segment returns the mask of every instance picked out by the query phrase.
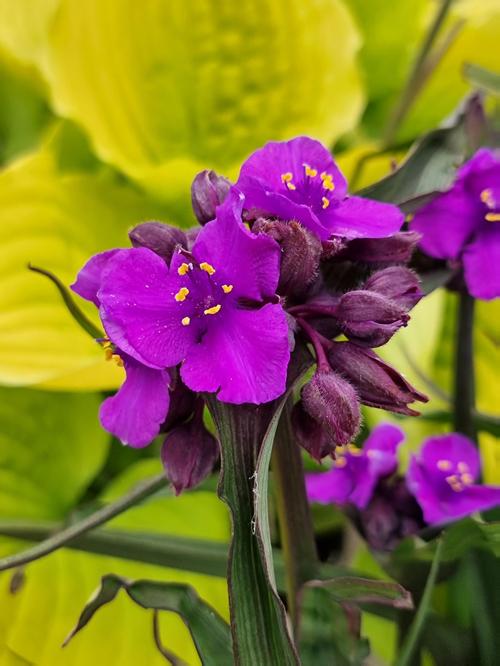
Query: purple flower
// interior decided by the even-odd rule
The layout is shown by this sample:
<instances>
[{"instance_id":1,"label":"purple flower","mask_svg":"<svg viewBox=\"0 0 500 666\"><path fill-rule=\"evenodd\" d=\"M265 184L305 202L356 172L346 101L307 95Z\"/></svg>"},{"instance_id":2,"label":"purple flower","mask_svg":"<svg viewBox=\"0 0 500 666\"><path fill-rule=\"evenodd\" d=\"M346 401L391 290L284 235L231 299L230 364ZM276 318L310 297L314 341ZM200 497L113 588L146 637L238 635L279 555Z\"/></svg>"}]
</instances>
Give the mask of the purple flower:
<instances>
[{"instance_id":1,"label":"purple flower","mask_svg":"<svg viewBox=\"0 0 500 666\"><path fill-rule=\"evenodd\" d=\"M441 436L431 437L424 442L418 456L412 456L406 478L408 487L420 505L427 523L441 523L462 518L474 512L486 510L500 505L500 487L487 486L474 484L480 472L480 456L474 444L466 437L456 432Z\"/></svg>"},{"instance_id":2,"label":"purple flower","mask_svg":"<svg viewBox=\"0 0 500 666\"><path fill-rule=\"evenodd\" d=\"M246 209L287 220L296 220L324 241L334 234L348 238L383 237L399 231L404 219L403 214L393 205L347 195L347 183L328 150L319 142L307 137L298 137L286 142L270 142L250 156L242 166L236 186L246 196Z\"/></svg>"},{"instance_id":3,"label":"purple flower","mask_svg":"<svg viewBox=\"0 0 500 666\"><path fill-rule=\"evenodd\" d=\"M465 281L469 292L476 298L489 300L500 296L500 160L492 150L482 148L459 171L453 187L447 192L438 196L416 213L410 227L423 235L420 245L423 251L432 257L462 262Z\"/></svg>"},{"instance_id":4,"label":"purple flower","mask_svg":"<svg viewBox=\"0 0 500 666\"><path fill-rule=\"evenodd\" d=\"M162 259L147 248L135 248L117 252L108 263L98 294L101 318L108 336L117 347L140 363L157 368L167 368L181 364L181 379L194 392L217 392L221 401L240 404L246 402L258 404L272 400L284 392L287 368L290 355L287 318L275 295L279 277L279 246L266 235L253 235L241 222L243 196L233 188L222 206L217 209L217 217L200 231L190 252L177 247L169 268Z\"/></svg>"},{"instance_id":5,"label":"purple flower","mask_svg":"<svg viewBox=\"0 0 500 666\"><path fill-rule=\"evenodd\" d=\"M311 501L327 504L331 503L340 504L352 504L361 509L365 508L371 500L375 487L380 478L391 475L397 469L397 448L404 438L403 432L398 428L390 424L383 424L376 427L368 437L362 450L351 445L337 448L334 465L328 472L307 475L306 482L308 496Z\"/></svg>"},{"instance_id":6,"label":"purple flower","mask_svg":"<svg viewBox=\"0 0 500 666\"><path fill-rule=\"evenodd\" d=\"M100 419L104 428L123 442L133 447L142 447L148 445L160 431L160 427L167 415L169 404L169 389L170 377L169 372L161 368L139 362L106 339L101 342L106 358L114 361L125 369L126 379L116 395L105 400L100 409ZM90 259L80 271L72 288L77 294L99 306L100 302L98 294L106 274L115 257L121 254L122 250L112 250L96 255Z\"/></svg>"}]
</instances>

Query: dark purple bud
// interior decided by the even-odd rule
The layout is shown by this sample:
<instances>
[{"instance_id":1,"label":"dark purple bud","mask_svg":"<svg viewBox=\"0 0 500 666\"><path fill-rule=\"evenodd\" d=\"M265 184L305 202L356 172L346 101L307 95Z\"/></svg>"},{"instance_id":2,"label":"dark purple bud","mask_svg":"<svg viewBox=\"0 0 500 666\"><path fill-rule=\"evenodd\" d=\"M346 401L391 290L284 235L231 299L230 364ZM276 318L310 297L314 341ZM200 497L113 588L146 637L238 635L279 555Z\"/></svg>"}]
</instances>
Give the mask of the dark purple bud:
<instances>
[{"instance_id":1,"label":"dark purple bud","mask_svg":"<svg viewBox=\"0 0 500 666\"><path fill-rule=\"evenodd\" d=\"M346 336L368 347L376 347L385 344L399 328L407 324L409 317L405 309L396 302L374 291L362 290L348 292L341 297L337 306L335 316L339 322L341 328Z\"/></svg>"},{"instance_id":2,"label":"dark purple bud","mask_svg":"<svg viewBox=\"0 0 500 666\"><path fill-rule=\"evenodd\" d=\"M260 218L255 221L252 227L253 233L265 233L274 239L281 246L281 257L280 278L277 292L283 295L298 295L305 294L309 286L317 277L322 249L321 241L298 222L294 221L289 222Z\"/></svg>"},{"instance_id":3,"label":"dark purple bud","mask_svg":"<svg viewBox=\"0 0 500 666\"><path fill-rule=\"evenodd\" d=\"M199 226L198 226L187 229L185 232L186 240L186 249L191 251L199 233L201 230Z\"/></svg>"},{"instance_id":4,"label":"dark purple bud","mask_svg":"<svg viewBox=\"0 0 500 666\"><path fill-rule=\"evenodd\" d=\"M196 395L182 383L177 369L171 370L170 397L170 401L169 408L166 420L161 427L161 432L168 432L178 425L188 420L193 415L196 405Z\"/></svg>"},{"instance_id":5,"label":"dark purple bud","mask_svg":"<svg viewBox=\"0 0 500 666\"><path fill-rule=\"evenodd\" d=\"M339 257L340 256L344 259L344 252L346 248L348 242L346 239L334 237L322 242L322 251L321 260L327 260Z\"/></svg>"},{"instance_id":6,"label":"dark purple bud","mask_svg":"<svg viewBox=\"0 0 500 666\"><path fill-rule=\"evenodd\" d=\"M334 342L328 354L328 359L332 368L355 386L359 399L363 404L393 412L414 416L420 413L407 406L416 401L427 402L427 397L413 387L391 366L385 362L372 351L349 342Z\"/></svg>"},{"instance_id":7,"label":"dark purple bud","mask_svg":"<svg viewBox=\"0 0 500 666\"><path fill-rule=\"evenodd\" d=\"M414 307L423 296L420 286L420 281L416 273L406 267L394 266L376 272L365 282L364 289L372 291L382 295L392 300L407 311Z\"/></svg>"},{"instance_id":8,"label":"dark purple bud","mask_svg":"<svg viewBox=\"0 0 500 666\"><path fill-rule=\"evenodd\" d=\"M403 479L398 478L381 481L377 487L373 498L368 506L359 513L358 520L360 529L364 537L372 549L379 551L393 551L404 538L418 533L425 525L423 518L422 511L413 496L409 492Z\"/></svg>"},{"instance_id":9,"label":"dark purple bud","mask_svg":"<svg viewBox=\"0 0 500 666\"><path fill-rule=\"evenodd\" d=\"M229 191L231 184L227 178L220 176L211 170L205 170L197 174L193 181L191 188L191 196L193 211L198 221L202 226L215 218L216 210L217 206L223 203Z\"/></svg>"},{"instance_id":10,"label":"dark purple bud","mask_svg":"<svg viewBox=\"0 0 500 666\"><path fill-rule=\"evenodd\" d=\"M301 399L293 408L291 417L293 430L299 445L303 447L313 458L319 462L326 456L334 454L335 448L335 443L328 435L324 428L314 419L305 410Z\"/></svg>"},{"instance_id":11,"label":"dark purple bud","mask_svg":"<svg viewBox=\"0 0 500 666\"><path fill-rule=\"evenodd\" d=\"M131 242L134 247L144 247L150 249L169 263L175 249L179 245L186 246L186 237L183 231L170 225L156 221L150 221L139 224L129 232L129 237Z\"/></svg>"},{"instance_id":12,"label":"dark purple bud","mask_svg":"<svg viewBox=\"0 0 500 666\"><path fill-rule=\"evenodd\" d=\"M173 486L177 495L183 491L199 484L212 470L219 454L219 448L217 440L206 429L201 415L195 415L190 421L175 428L166 436L161 451L161 457L166 475Z\"/></svg>"},{"instance_id":13,"label":"dark purple bud","mask_svg":"<svg viewBox=\"0 0 500 666\"><path fill-rule=\"evenodd\" d=\"M313 377L302 389L301 395L304 409L325 431L330 440L336 445L344 445L350 443L357 434L359 430L361 420L360 405L356 392L352 385L334 372L317 371Z\"/></svg>"},{"instance_id":14,"label":"dark purple bud","mask_svg":"<svg viewBox=\"0 0 500 666\"><path fill-rule=\"evenodd\" d=\"M399 232L391 236L384 238L360 238L349 241L345 250L341 255L342 259L380 265L387 264L400 264L409 262L416 246L422 236L416 232L411 231L409 232Z\"/></svg>"}]
</instances>

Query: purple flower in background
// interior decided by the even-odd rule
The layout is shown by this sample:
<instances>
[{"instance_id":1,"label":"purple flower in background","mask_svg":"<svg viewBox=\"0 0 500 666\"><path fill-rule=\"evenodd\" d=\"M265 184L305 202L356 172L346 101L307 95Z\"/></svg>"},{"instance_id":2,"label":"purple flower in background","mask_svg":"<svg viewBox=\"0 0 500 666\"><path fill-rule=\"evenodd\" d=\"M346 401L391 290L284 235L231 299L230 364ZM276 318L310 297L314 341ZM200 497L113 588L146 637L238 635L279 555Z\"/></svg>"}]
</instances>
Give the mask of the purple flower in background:
<instances>
[{"instance_id":1,"label":"purple flower in background","mask_svg":"<svg viewBox=\"0 0 500 666\"><path fill-rule=\"evenodd\" d=\"M156 368L167 368L182 364L180 374L185 385L195 392L217 392L221 401L240 404L246 402L258 404L270 401L284 392L289 358L288 324L284 310L276 301L275 293L279 277L279 247L270 237L250 233L241 221L243 198L234 188L217 211L217 217L200 231L190 253L178 246L169 267L157 254L144 247L115 252L108 264L98 294L101 318L109 338L120 349L141 364Z\"/></svg>"},{"instance_id":2,"label":"purple flower in background","mask_svg":"<svg viewBox=\"0 0 500 666\"><path fill-rule=\"evenodd\" d=\"M478 485L474 483L479 475L480 469L480 455L473 442L457 432L441 436L431 437L425 441L418 455L412 457L406 477L407 486L421 506L427 523L442 523L462 518L474 512L486 510L500 505L500 487Z\"/></svg>"},{"instance_id":3,"label":"purple flower in background","mask_svg":"<svg viewBox=\"0 0 500 666\"><path fill-rule=\"evenodd\" d=\"M139 362L116 346L109 339L101 341L107 359L112 360L125 369L126 379L116 395L106 399L100 407L100 419L104 428L123 442L133 447L142 447L148 445L160 431L160 427L167 415L169 404L169 391L170 375L166 370L156 366ZM98 294L104 277L110 265L121 250L111 250L96 255L90 259L80 271L72 288L79 295L99 307L100 303Z\"/></svg>"},{"instance_id":4,"label":"purple flower in background","mask_svg":"<svg viewBox=\"0 0 500 666\"><path fill-rule=\"evenodd\" d=\"M348 238L383 237L398 232L405 218L396 206L358 197L347 195L347 183L328 150L319 142L308 137L298 137L286 142L271 142L253 153L242 166L236 186L246 197L245 207L251 211L285 220L296 220L324 241L334 234Z\"/></svg>"},{"instance_id":5,"label":"purple flower in background","mask_svg":"<svg viewBox=\"0 0 500 666\"><path fill-rule=\"evenodd\" d=\"M307 493L310 501L326 504L332 503L339 504L352 504L361 509L365 508L371 500L374 489L380 479L392 474L397 469L397 448L404 439L404 433L397 427L390 424L383 424L376 427L368 437L362 449L351 445L336 448L336 458L333 466L328 472L307 475L306 480Z\"/></svg>"},{"instance_id":6,"label":"purple flower in background","mask_svg":"<svg viewBox=\"0 0 500 666\"><path fill-rule=\"evenodd\" d=\"M422 250L432 257L462 262L465 281L470 294L477 298L488 300L500 297L500 159L492 150L482 148L458 172L457 178L452 188L447 192L438 196L416 213L411 223L412 230L420 232L423 237L420 243Z\"/></svg>"}]
</instances>

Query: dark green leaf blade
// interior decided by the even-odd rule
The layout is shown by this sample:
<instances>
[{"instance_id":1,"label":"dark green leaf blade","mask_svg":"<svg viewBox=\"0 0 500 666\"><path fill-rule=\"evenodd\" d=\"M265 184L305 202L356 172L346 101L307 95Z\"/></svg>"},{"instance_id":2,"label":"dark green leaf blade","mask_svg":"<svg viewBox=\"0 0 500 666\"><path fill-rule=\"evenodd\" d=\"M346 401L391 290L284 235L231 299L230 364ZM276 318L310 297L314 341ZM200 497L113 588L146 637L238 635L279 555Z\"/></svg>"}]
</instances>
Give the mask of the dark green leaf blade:
<instances>
[{"instance_id":1,"label":"dark green leaf blade","mask_svg":"<svg viewBox=\"0 0 500 666\"><path fill-rule=\"evenodd\" d=\"M413 604L410 592L400 585L395 583L352 576L341 576L330 580L322 580L312 581L308 583L309 587L321 588L327 591L335 601L339 602L359 604L364 603L374 603L387 605L400 609L413 609Z\"/></svg>"},{"instance_id":2,"label":"dark green leaf blade","mask_svg":"<svg viewBox=\"0 0 500 666\"><path fill-rule=\"evenodd\" d=\"M475 87L495 95L500 95L500 73L494 72L472 63L465 63L463 69L463 73L466 79Z\"/></svg>"},{"instance_id":3,"label":"dark green leaf blade","mask_svg":"<svg viewBox=\"0 0 500 666\"><path fill-rule=\"evenodd\" d=\"M192 636L197 650L204 666L231 666L233 662L231 646L231 636L229 627L215 611L198 596L193 588L184 584L143 581L131 582L114 575L103 576L100 587L84 609L75 627L64 642L64 646L82 629L86 626L93 616L102 606L113 601L120 589L124 589L132 600L146 609L170 611L176 613L182 617Z\"/></svg>"}]
</instances>

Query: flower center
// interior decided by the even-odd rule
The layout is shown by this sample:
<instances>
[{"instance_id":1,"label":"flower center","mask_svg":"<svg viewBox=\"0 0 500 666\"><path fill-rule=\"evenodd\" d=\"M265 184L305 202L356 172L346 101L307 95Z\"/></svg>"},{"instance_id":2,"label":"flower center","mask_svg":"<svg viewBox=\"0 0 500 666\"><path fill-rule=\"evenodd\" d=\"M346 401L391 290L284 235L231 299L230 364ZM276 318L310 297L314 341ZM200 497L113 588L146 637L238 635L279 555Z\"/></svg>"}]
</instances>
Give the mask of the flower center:
<instances>
[{"instance_id":1,"label":"flower center","mask_svg":"<svg viewBox=\"0 0 500 666\"><path fill-rule=\"evenodd\" d=\"M120 355L116 353L115 346L108 338L98 340L104 351L105 361L114 361L118 367L124 367L124 362Z\"/></svg>"},{"instance_id":2,"label":"flower center","mask_svg":"<svg viewBox=\"0 0 500 666\"><path fill-rule=\"evenodd\" d=\"M281 174L281 181L287 192L287 196L298 203L302 203L318 209L324 210L329 207L333 200L333 194L335 187L332 175L324 171L320 173L318 169L306 163L303 163L303 173L295 174L291 171L285 172Z\"/></svg>"},{"instance_id":3,"label":"flower center","mask_svg":"<svg viewBox=\"0 0 500 666\"><path fill-rule=\"evenodd\" d=\"M453 472L445 476L446 483L456 492L461 492L468 486L472 485L474 481L474 477L470 473L469 465L463 461L459 461L455 466L450 460L444 459L439 459L436 464L437 469L442 472Z\"/></svg>"},{"instance_id":4,"label":"flower center","mask_svg":"<svg viewBox=\"0 0 500 666\"><path fill-rule=\"evenodd\" d=\"M222 310L224 301L234 288L233 284L219 283L214 266L204 260L198 264L183 262L177 269L178 275L186 278L186 284L181 286L173 296L180 306L180 321L183 326L190 326L194 320L207 320L211 317L216 315Z\"/></svg>"},{"instance_id":5,"label":"flower center","mask_svg":"<svg viewBox=\"0 0 500 666\"><path fill-rule=\"evenodd\" d=\"M488 208L488 212L485 213L485 220L489 222L500 222L500 212L497 211L497 203L491 189L489 188L482 190L480 197L481 201Z\"/></svg>"}]
</instances>

